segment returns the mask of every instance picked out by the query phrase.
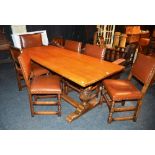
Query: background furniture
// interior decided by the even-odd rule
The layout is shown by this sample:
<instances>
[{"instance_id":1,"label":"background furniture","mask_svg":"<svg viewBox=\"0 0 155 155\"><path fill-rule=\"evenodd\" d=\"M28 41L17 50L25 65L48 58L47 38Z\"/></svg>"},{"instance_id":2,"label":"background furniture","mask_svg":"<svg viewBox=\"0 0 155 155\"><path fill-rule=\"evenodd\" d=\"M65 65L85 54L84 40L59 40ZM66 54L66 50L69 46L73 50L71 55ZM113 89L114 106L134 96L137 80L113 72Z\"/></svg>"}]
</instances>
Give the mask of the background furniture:
<instances>
[{"instance_id":1,"label":"background furniture","mask_svg":"<svg viewBox=\"0 0 155 155\"><path fill-rule=\"evenodd\" d=\"M150 53L150 50L149 52L150 49L149 50L150 47L150 38L140 38L138 46L138 52L142 53L146 55Z\"/></svg>"},{"instance_id":2,"label":"background furniture","mask_svg":"<svg viewBox=\"0 0 155 155\"><path fill-rule=\"evenodd\" d=\"M104 44L109 47L112 47L113 42L113 38L115 29L115 25L97 25L97 30L94 35L94 44L98 45L99 46L103 46L103 42L102 42L101 38L104 39Z\"/></svg>"},{"instance_id":3,"label":"background furniture","mask_svg":"<svg viewBox=\"0 0 155 155\"><path fill-rule=\"evenodd\" d=\"M4 29L0 27L0 55L1 59L0 57L0 63L11 62L10 59L9 51L10 43L7 39L5 35ZM8 56L7 57L7 58L4 57Z\"/></svg>"}]
</instances>

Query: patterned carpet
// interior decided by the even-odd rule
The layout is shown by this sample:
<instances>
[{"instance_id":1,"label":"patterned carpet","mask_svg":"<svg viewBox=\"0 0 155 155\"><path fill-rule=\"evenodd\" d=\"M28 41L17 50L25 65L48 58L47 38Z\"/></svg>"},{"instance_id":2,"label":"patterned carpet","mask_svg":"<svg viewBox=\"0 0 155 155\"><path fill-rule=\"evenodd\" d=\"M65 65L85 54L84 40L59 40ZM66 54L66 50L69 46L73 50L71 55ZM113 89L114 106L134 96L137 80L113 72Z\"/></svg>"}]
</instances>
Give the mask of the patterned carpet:
<instances>
[{"instance_id":1,"label":"patterned carpet","mask_svg":"<svg viewBox=\"0 0 155 155\"><path fill-rule=\"evenodd\" d=\"M5 130L138 130L155 129L155 85L152 86L148 91L144 99L143 98L143 103L141 111L139 116L137 122L129 121L121 121L113 122L110 124L107 123L108 112L108 108L105 104L97 107L80 118L74 121L70 124L66 122L66 116L70 113L74 111L74 108L69 104L62 99L62 117L52 116L39 116L31 117L27 92L26 88L20 92L18 91L16 78L14 69L12 63L6 63L4 64L0 64L0 129ZM70 93L74 98L78 97L76 93ZM126 76L125 74L122 76Z\"/></svg>"}]
</instances>

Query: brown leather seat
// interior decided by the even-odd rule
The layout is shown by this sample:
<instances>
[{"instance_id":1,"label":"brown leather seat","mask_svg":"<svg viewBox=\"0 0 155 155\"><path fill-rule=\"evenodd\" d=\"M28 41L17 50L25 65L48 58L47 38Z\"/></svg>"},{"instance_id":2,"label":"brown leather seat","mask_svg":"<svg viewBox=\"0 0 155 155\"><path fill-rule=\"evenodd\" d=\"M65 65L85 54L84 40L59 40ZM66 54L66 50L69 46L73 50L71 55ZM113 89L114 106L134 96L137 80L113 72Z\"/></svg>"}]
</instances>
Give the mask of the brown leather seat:
<instances>
[{"instance_id":1,"label":"brown leather seat","mask_svg":"<svg viewBox=\"0 0 155 155\"><path fill-rule=\"evenodd\" d=\"M18 58L23 74L26 84L28 90L30 105L31 115L34 116L35 114L40 115L61 115L61 105L60 101L61 95L61 85L59 77L50 75L35 77L31 78L31 80L30 81L31 69L31 61L28 53L27 52L23 52ZM34 106L37 105L55 105L59 108L58 109L57 111L35 111ZM55 96L56 94L57 101L47 101L47 98L50 98ZM42 101L44 100L39 101L38 99L41 98L46 98L46 100Z\"/></svg>"},{"instance_id":2,"label":"brown leather seat","mask_svg":"<svg viewBox=\"0 0 155 155\"><path fill-rule=\"evenodd\" d=\"M25 88L25 84L22 84L23 82L22 83L23 79L23 74L18 60L18 56L21 54L21 50L12 46L10 47L11 55L14 63L15 71L16 69L16 74L18 85L18 86L20 92L24 86ZM38 64L34 63L31 64L32 70L31 77L34 76L34 77L36 76L45 75L43 74L48 74L49 72L48 70Z\"/></svg>"},{"instance_id":3,"label":"brown leather seat","mask_svg":"<svg viewBox=\"0 0 155 155\"><path fill-rule=\"evenodd\" d=\"M82 43L77 41L67 40L65 42L64 48L70 50L75 51L80 53L81 51L81 49Z\"/></svg>"},{"instance_id":4,"label":"brown leather seat","mask_svg":"<svg viewBox=\"0 0 155 155\"><path fill-rule=\"evenodd\" d=\"M109 92L109 96L111 96L112 100L117 101L127 100L126 99L132 100L136 98L137 99L141 99L142 95L142 93L128 80L105 80L104 82L104 86L107 91Z\"/></svg>"},{"instance_id":5,"label":"brown leather seat","mask_svg":"<svg viewBox=\"0 0 155 155\"><path fill-rule=\"evenodd\" d=\"M136 121L138 116L138 114L142 105L142 99L144 96L146 92L155 73L155 59L152 58L152 57L144 55L139 53L135 62L132 67L131 71L127 80L119 80L107 79L103 81L104 89L104 91L103 96L106 101L109 108L109 113L108 122L110 123L114 120L132 120ZM114 112L125 112L127 111L134 111L134 114L130 116L126 117L117 117L113 118L112 116ZM143 86L141 90L137 89L131 81L132 77L134 77L143 84ZM124 108L125 101L137 101L137 102L136 106L125 106ZM123 107L118 106L120 107L115 106L116 103L122 103L122 104Z\"/></svg>"},{"instance_id":6,"label":"brown leather seat","mask_svg":"<svg viewBox=\"0 0 155 155\"><path fill-rule=\"evenodd\" d=\"M49 77L51 76L41 76L33 79L32 84L31 82L30 92L33 94L44 94L44 93L48 94L57 93L55 94L59 93L59 94L61 93L60 84L60 78L57 76L52 75L54 76Z\"/></svg>"}]
</instances>

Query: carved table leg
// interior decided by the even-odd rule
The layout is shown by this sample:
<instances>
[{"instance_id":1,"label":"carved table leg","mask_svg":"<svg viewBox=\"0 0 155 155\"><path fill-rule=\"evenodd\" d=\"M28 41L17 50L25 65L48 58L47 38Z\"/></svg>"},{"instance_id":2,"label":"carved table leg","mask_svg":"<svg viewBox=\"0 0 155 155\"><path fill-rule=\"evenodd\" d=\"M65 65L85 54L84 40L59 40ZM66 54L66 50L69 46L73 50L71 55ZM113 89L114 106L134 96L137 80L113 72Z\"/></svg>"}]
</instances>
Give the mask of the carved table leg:
<instances>
[{"instance_id":1,"label":"carved table leg","mask_svg":"<svg viewBox=\"0 0 155 155\"><path fill-rule=\"evenodd\" d=\"M71 122L79 117L88 111L92 109L98 105L100 101L101 95L101 86L98 93L99 94L95 94L92 90L92 87L89 87L87 88L82 91L81 91L79 96L82 102L82 104L79 103L79 105L74 112L69 114L66 119L69 122Z\"/></svg>"}]
</instances>

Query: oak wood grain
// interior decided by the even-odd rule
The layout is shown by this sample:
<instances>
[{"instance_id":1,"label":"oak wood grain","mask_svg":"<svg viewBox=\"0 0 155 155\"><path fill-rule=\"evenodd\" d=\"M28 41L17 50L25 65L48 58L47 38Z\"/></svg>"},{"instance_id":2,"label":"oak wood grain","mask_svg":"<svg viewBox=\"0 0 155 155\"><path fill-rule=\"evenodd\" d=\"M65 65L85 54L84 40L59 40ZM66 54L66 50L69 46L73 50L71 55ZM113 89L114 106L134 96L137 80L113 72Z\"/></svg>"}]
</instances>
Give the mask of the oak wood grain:
<instances>
[{"instance_id":1,"label":"oak wood grain","mask_svg":"<svg viewBox=\"0 0 155 155\"><path fill-rule=\"evenodd\" d=\"M124 67L113 63L101 60L82 54L74 52L71 51L63 48L59 48L54 46L44 46L42 47L37 47L25 49L23 49L23 52L29 52L30 54L31 59L40 64L55 72L64 77L78 84L83 87L89 86L90 85L113 74L118 72L122 70Z\"/></svg>"}]
</instances>

